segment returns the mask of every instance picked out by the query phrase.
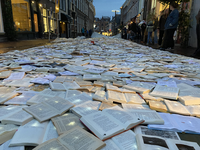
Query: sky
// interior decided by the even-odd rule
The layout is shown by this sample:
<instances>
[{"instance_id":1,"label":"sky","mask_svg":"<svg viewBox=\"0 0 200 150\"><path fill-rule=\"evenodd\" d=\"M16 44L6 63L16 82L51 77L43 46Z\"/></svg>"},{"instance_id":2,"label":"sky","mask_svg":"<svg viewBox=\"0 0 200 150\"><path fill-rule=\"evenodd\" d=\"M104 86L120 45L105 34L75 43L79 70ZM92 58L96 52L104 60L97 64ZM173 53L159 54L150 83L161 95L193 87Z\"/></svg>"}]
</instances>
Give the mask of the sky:
<instances>
[{"instance_id":1,"label":"sky","mask_svg":"<svg viewBox=\"0 0 200 150\"><path fill-rule=\"evenodd\" d=\"M120 12L120 7L122 6L125 1L126 0L93 0L93 3L95 7L96 11L96 15L95 17L101 18L103 16L108 16L110 17L115 15L115 13L111 11L114 10L119 10Z\"/></svg>"}]
</instances>

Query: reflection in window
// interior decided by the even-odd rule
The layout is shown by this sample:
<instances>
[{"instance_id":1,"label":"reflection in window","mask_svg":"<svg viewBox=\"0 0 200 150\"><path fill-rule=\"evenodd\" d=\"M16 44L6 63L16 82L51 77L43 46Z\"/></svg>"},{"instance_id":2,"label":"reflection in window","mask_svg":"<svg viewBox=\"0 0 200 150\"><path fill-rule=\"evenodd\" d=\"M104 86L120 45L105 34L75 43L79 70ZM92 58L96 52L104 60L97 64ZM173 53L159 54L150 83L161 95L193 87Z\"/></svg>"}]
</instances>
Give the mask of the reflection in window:
<instances>
[{"instance_id":1,"label":"reflection in window","mask_svg":"<svg viewBox=\"0 0 200 150\"><path fill-rule=\"evenodd\" d=\"M30 12L29 2L24 0L12 0L12 6L13 18L17 31L32 31L31 25L31 21Z\"/></svg>"}]
</instances>

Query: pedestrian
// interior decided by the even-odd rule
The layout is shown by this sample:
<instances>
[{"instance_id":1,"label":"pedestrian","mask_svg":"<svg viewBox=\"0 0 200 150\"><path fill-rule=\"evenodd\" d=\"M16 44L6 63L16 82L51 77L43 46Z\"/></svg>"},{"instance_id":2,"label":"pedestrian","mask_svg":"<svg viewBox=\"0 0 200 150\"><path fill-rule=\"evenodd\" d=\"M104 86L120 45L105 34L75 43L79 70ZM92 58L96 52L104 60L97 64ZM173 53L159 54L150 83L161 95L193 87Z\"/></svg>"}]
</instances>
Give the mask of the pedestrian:
<instances>
[{"instance_id":1,"label":"pedestrian","mask_svg":"<svg viewBox=\"0 0 200 150\"><path fill-rule=\"evenodd\" d=\"M143 40L145 36L145 31L147 26L145 21L144 20L141 26L142 34L141 39L143 42Z\"/></svg>"},{"instance_id":2,"label":"pedestrian","mask_svg":"<svg viewBox=\"0 0 200 150\"><path fill-rule=\"evenodd\" d=\"M167 17L165 13L164 14L164 10L161 14L161 16L159 22L159 39L158 44L161 45L163 40L163 38L165 27L166 19Z\"/></svg>"},{"instance_id":3,"label":"pedestrian","mask_svg":"<svg viewBox=\"0 0 200 150\"><path fill-rule=\"evenodd\" d=\"M170 3L170 10L172 10L172 11L167 18L165 25L164 39L163 41L162 48L161 46L160 50L164 50L170 48L170 49L174 49L174 41L173 37L178 25L179 16L178 5L177 3L173 1L173 2Z\"/></svg>"},{"instance_id":4,"label":"pedestrian","mask_svg":"<svg viewBox=\"0 0 200 150\"><path fill-rule=\"evenodd\" d=\"M137 33L137 41L140 42L141 36L141 29L139 25L137 24L136 28L137 32L136 35Z\"/></svg>"},{"instance_id":5,"label":"pedestrian","mask_svg":"<svg viewBox=\"0 0 200 150\"><path fill-rule=\"evenodd\" d=\"M89 37L91 38L92 33L92 29L90 29L89 32Z\"/></svg>"},{"instance_id":6,"label":"pedestrian","mask_svg":"<svg viewBox=\"0 0 200 150\"><path fill-rule=\"evenodd\" d=\"M147 39L147 45L149 45L149 40L151 45L152 43L152 34L154 26L153 25L153 21L149 21L147 27L148 38Z\"/></svg>"},{"instance_id":7,"label":"pedestrian","mask_svg":"<svg viewBox=\"0 0 200 150\"><path fill-rule=\"evenodd\" d=\"M196 27L197 43L197 48L194 54L190 56L197 57L199 57L200 55L200 9L196 17L197 24Z\"/></svg>"},{"instance_id":8,"label":"pedestrian","mask_svg":"<svg viewBox=\"0 0 200 150\"><path fill-rule=\"evenodd\" d=\"M88 38L89 32L90 31L86 30L86 38Z\"/></svg>"},{"instance_id":9,"label":"pedestrian","mask_svg":"<svg viewBox=\"0 0 200 150\"><path fill-rule=\"evenodd\" d=\"M85 34L85 31L84 26L81 30L82 36L86 35Z\"/></svg>"},{"instance_id":10,"label":"pedestrian","mask_svg":"<svg viewBox=\"0 0 200 150\"><path fill-rule=\"evenodd\" d=\"M130 33L131 29L131 23L128 24L127 36L127 40L131 39L130 38L130 35L131 31Z\"/></svg>"},{"instance_id":11,"label":"pedestrian","mask_svg":"<svg viewBox=\"0 0 200 150\"><path fill-rule=\"evenodd\" d=\"M125 26L123 29L123 39L126 39L127 37L127 30Z\"/></svg>"},{"instance_id":12,"label":"pedestrian","mask_svg":"<svg viewBox=\"0 0 200 150\"><path fill-rule=\"evenodd\" d=\"M154 19L154 29L153 27L154 35L154 44L157 48L158 40L157 36L158 24L158 18L156 16Z\"/></svg>"}]
</instances>

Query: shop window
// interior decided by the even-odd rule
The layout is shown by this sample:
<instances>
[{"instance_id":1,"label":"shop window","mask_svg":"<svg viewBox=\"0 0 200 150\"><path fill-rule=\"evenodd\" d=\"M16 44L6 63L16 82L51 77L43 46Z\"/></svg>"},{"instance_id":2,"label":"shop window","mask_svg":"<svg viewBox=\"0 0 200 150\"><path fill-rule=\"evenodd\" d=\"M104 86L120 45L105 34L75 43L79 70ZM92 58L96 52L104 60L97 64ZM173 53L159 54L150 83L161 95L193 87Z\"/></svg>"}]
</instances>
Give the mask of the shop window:
<instances>
[{"instance_id":1,"label":"shop window","mask_svg":"<svg viewBox=\"0 0 200 150\"><path fill-rule=\"evenodd\" d=\"M32 31L31 24L30 9L29 2L25 0L12 0L12 6L13 18L17 31Z\"/></svg>"}]
</instances>

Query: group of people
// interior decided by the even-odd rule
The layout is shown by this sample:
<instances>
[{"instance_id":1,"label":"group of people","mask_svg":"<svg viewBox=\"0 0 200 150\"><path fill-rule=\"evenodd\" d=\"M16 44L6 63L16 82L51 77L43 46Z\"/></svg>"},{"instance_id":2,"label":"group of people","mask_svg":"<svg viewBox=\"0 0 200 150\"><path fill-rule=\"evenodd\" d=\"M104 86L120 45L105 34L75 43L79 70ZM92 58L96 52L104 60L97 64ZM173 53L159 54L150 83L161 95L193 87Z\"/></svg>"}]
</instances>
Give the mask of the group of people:
<instances>
[{"instance_id":1,"label":"group of people","mask_svg":"<svg viewBox=\"0 0 200 150\"><path fill-rule=\"evenodd\" d=\"M128 29L129 30L124 29L123 32L123 38L130 40L142 41L148 45L151 44L158 45L159 43L161 50L172 49L174 48L174 42L173 37L178 25L179 15L179 11L177 10L178 6L178 4L174 2L171 2L170 4L170 8L171 12L168 16L163 12L161 16L159 22L158 19L156 17L150 20L146 23L145 20L141 22L138 24L136 24L136 19L132 19L132 22L129 24ZM158 41L157 33L159 29L159 39ZM152 35L154 32L154 40L152 40Z\"/></svg>"},{"instance_id":2,"label":"group of people","mask_svg":"<svg viewBox=\"0 0 200 150\"><path fill-rule=\"evenodd\" d=\"M93 32L91 28L89 31L83 27L81 30L82 36L85 36L86 38L90 38Z\"/></svg>"}]
</instances>

